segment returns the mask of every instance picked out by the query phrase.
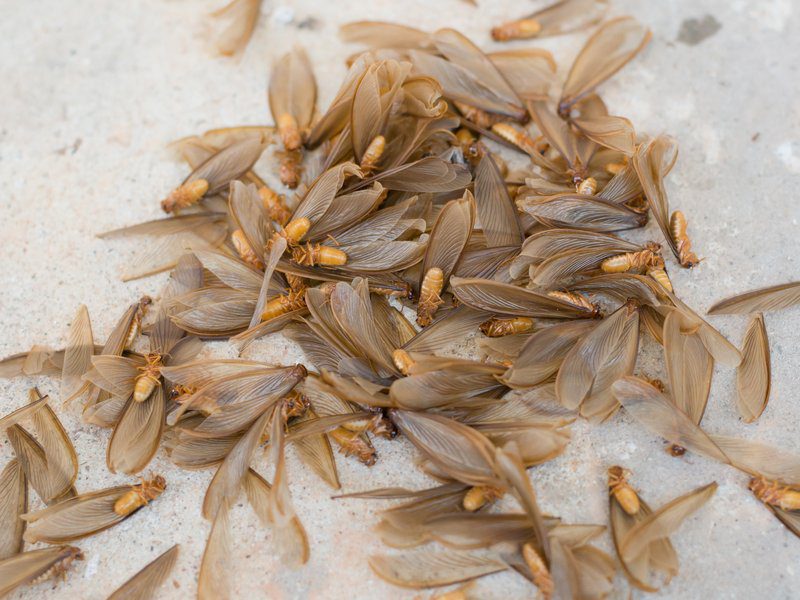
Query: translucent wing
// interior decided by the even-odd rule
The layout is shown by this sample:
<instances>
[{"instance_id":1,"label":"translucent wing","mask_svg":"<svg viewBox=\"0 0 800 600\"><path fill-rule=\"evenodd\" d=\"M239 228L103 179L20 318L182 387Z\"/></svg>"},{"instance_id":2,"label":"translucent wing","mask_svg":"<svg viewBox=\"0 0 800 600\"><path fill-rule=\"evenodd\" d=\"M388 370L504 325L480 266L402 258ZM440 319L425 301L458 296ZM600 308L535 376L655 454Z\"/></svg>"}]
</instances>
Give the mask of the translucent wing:
<instances>
[{"instance_id":1,"label":"translucent wing","mask_svg":"<svg viewBox=\"0 0 800 600\"><path fill-rule=\"evenodd\" d=\"M781 310L800 303L800 282L793 282L756 290L755 290L717 302L708 310L708 314L740 314Z\"/></svg>"},{"instance_id":2,"label":"translucent wing","mask_svg":"<svg viewBox=\"0 0 800 600\"><path fill-rule=\"evenodd\" d=\"M452 200L443 207L433 227L425 255L418 285L421 288L423 276L432 268L437 267L443 271L443 286L446 287L450 276L455 268L472 232L475 215L475 203L471 193L467 190L463 197L457 200Z\"/></svg>"},{"instance_id":3,"label":"translucent wing","mask_svg":"<svg viewBox=\"0 0 800 600\"><path fill-rule=\"evenodd\" d=\"M108 600L149 600L153 597L169 575L173 568L177 559L179 547L177 543L148 564L109 596Z\"/></svg>"},{"instance_id":4,"label":"translucent wing","mask_svg":"<svg viewBox=\"0 0 800 600\"><path fill-rule=\"evenodd\" d=\"M61 396L64 403L80 395L87 389L88 385L81 377L91 368L91 361L94 351L94 343L88 310L85 305L81 305L70 328L64 355L64 365L62 369L61 390Z\"/></svg>"},{"instance_id":5,"label":"translucent wing","mask_svg":"<svg viewBox=\"0 0 800 600\"><path fill-rule=\"evenodd\" d=\"M134 474L143 471L158 449L165 423L166 402L162 385L159 384L149 398L142 402L137 402L129 398L121 416L114 429L107 450L107 464L110 471Z\"/></svg>"},{"instance_id":6,"label":"translucent wing","mask_svg":"<svg viewBox=\"0 0 800 600\"><path fill-rule=\"evenodd\" d=\"M17 554L4 560L0 561L0 596L6 596L20 585L33 582L38 578L48 573L52 567L70 557L82 556L77 548L69 546L55 546Z\"/></svg>"},{"instance_id":7,"label":"translucent wing","mask_svg":"<svg viewBox=\"0 0 800 600\"><path fill-rule=\"evenodd\" d=\"M698 425L702 419L710 391L714 362L702 341L691 328L686 332L682 326L683 320L679 311L670 311L663 324L663 341L665 362L669 379L669 387L672 399L680 410L685 413Z\"/></svg>"},{"instance_id":8,"label":"translucent wing","mask_svg":"<svg viewBox=\"0 0 800 600\"><path fill-rule=\"evenodd\" d=\"M28 502L27 485L25 474L18 460L12 458L0 474L0 562L23 551L23 536L26 522L19 517L27 511Z\"/></svg>"},{"instance_id":9,"label":"translucent wing","mask_svg":"<svg viewBox=\"0 0 800 600\"><path fill-rule=\"evenodd\" d=\"M282 56L273 68L269 85L269 104L274 119L277 124L280 116L286 114L292 115L301 129L305 129L310 126L314 113L316 101L316 84L310 62L304 50L297 46L290 52Z\"/></svg>"},{"instance_id":10,"label":"translucent wing","mask_svg":"<svg viewBox=\"0 0 800 600\"><path fill-rule=\"evenodd\" d=\"M217 39L216 46L220 54L228 56L236 54L245 48L251 37L258 19L261 4L262 0L233 0L225 6L214 13L216 17L228 18L228 22Z\"/></svg>"},{"instance_id":11,"label":"translucent wing","mask_svg":"<svg viewBox=\"0 0 800 600\"><path fill-rule=\"evenodd\" d=\"M475 176L475 199L478 217L489 247L520 245L523 237L516 209L508 193L505 183L496 164L489 153L486 153L479 163Z\"/></svg>"},{"instance_id":12,"label":"translucent wing","mask_svg":"<svg viewBox=\"0 0 800 600\"><path fill-rule=\"evenodd\" d=\"M420 588L453 584L508 569L508 565L496 555L476 552L448 550L439 552L429 551L422 551L397 555L376 555L369 558L370 567L381 578L395 585L413 588Z\"/></svg>"},{"instance_id":13,"label":"translucent wing","mask_svg":"<svg viewBox=\"0 0 800 600\"><path fill-rule=\"evenodd\" d=\"M230 506L226 503L220 506L214 518L201 563L198 582L198 600L215 600L229 598L230 594L231 549L233 545L230 527Z\"/></svg>"}]
</instances>

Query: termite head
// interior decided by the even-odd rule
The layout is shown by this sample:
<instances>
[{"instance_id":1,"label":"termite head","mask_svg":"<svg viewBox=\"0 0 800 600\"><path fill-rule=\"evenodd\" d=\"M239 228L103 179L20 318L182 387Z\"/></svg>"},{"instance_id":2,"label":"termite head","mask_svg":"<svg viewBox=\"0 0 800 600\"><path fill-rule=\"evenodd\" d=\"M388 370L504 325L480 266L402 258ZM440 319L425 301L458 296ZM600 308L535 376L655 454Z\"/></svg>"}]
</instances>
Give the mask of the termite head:
<instances>
[{"instance_id":1,"label":"termite head","mask_svg":"<svg viewBox=\"0 0 800 600\"><path fill-rule=\"evenodd\" d=\"M674 443L670 444L667 450L671 456L676 457L680 457L684 455L687 449L679 445Z\"/></svg>"},{"instance_id":2,"label":"termite head","mask_svg":"<svg viewBox=\"0 0 800 600\"><path fill-rule=\"evenodd\" d=\"M139 300L139 308L143 313L153 302L151 297L147 295L143 295Z\"/></svg>"},{"instance_id":3,"label":"termite head","mask_svg":"<svg viewBox=\"0 0 800 600\"><path fill-rule=\"evenodd\" d=\"M69 553L63 560L70 562L77 560L84 560L85 556L81 549L73 546L68 546L64 549Z\"/></svg>"},{"instance_id":4,"label":"termite head","mask_svg":"<svg viewBox=\"0 0 800 600\"><path fill-rule=\"evenodd\" d=\"M294 390L284 398L282 408L284 421L303 416L307 412L311 405L307 397L299 391Z\"/></svg>"},{"instance_id":5,"label":"termite head","mask_svg":"<svg viewBox=\"0 0 800 600\"><path fill-rule=\"evenodd\" d=\"M147 501L155 500L166 488L166 480L160 475L156 475L148 480L142 479L141 483L137 485L140 495Z\"/></svg>"},{"instance_id":6,"label":"termite head","mask_svg":"<svg viewBox=\"0 0 800 600\"><path fill-rule=\"evenodd\" d=\"M628 478L630 475L630 471L620 466L616 465L609 468L607 472L608 474L608 482L610 488L621 483L627 483Z\"/></svg>"},{"instance_id":7,"label":"termite head","mask_svg":"<svg viewBox=\"0 0 800 600\"><path fill-rule=\"evenodd\" d=\"M301 364L296 364L291 370L291 376L292 376L298 379L304 379L308 374L307 370L305 366Z\"/></svg>"}]
</instances>

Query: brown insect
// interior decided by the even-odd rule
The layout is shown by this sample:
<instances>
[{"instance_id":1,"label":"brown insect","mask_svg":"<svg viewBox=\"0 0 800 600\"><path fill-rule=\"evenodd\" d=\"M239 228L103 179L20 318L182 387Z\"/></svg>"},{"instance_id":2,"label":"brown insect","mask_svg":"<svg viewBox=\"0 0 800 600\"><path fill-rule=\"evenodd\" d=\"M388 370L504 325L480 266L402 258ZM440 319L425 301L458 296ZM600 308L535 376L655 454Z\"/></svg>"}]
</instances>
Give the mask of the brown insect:
<instances>
[{"instance_id":1,"label":"brown insect","mask_svg":"<svg viewBox=\"0 0 800 600\"><path fill-rule=\"evenodd\" d=\"M182 184L170 193L168 197L162 201L161 205L164 212L170 213L193 205L199 202L202 197L209 191L209 182L204 179L197 179L192 181Z\"/></svg>"},{"instance_id":2,"label":"brown insect","mask_svg":"<svg viewBox=\"0 0 800 600\"><path fill-rule=\"evenodd\" d=\"M408 352L402 349L395 349L392 355L393 361L398 371L404 375L408 375L411 368L414 366L415 362Z\"/></svg>"},{"instance_id":3,"label":"brown insect","mask_svg":"<svg viewBox=\"0 0 800 600\"><path fill-rule=\"evenodd\" d=\"M580 194L585 195L593 195L596 193L598 184L596 180L592 177L588 177L582 180L576 187L576 191Z\"/></svg>"},{"instance_id":4,"label":"brown insect","mask_svg":"<svg viewBox=\"0 0 800 600\"><path fill-rule=\"evenodd\" d=\"M555 588L553 580L549 570L545 562L530 542L522 545L522 556L533 577L533 582L539 589L546 600L551 599Z\"/></svg>"},{"instance_id":5,"label":"brown insect","mask_svg":"<svg viewBox=\"0 0 800 600\"><path fill-rule=\"evenodd\" d=\"M534 324L533 319L526 317L515 317L502 319L496 318L492 318L486 321L479 326L480 331L485 335L489 337L500 337L524 333L532 332Z\"/></svg>"},{"instance_id":6,"label":"brown insect","mask_svg":"<svg viewBox=\"0 0 800 600\"><path fill-rule=\"evenodd\" d=\"M260 270L264 269L264 265L249 243L242 229L236 229L231 235L231 241L235 249L242 260L256 269Z\"/></svg>"},{"instance_id":7,"label":"brown insect","mask_svg":"<svg viewBox=\"0 0 800 600\"><path fill-rule=\"evenodd\" d=\"M115 501L113 509L116 514L125 517L146 505L151 501L159 497L166 488L166 481L162 476L158 475L149 480L141 479L141 483L133 486L130 490Z\"/></svg>"},{"instance_id":8,"label":"brown insect","mask_svg":"<svg viewBox=\"0 0 800 600\"><path fill-rule=\"evenodd\" d=\"M301 180L303 171L303 154L299 149L292 151L287 151L280 153L281 159L279 169L279 178L282 183L291 189L297 188Z\"/></svg>"},{"instance_id":9,"label":"brown insect","mask_svg":"<svg viewBox=\"0 0 800 600\"><path fill-rule=\"evenodd\" d=\"M137 402L143 402L149 398L156 386L160 382L161 372L163 365L163 356L159 353L149 353L145 356L146 364L137 369L141 372L136 376L133 393L133 399Z\"/></svg>"},{"instance_id":10,"label":"brown insect","mask_svg":"<svg viewBox=\"0 0 800 600\"><path fill-rule=\"evenodd\" d=\"M278 132L285 149L289 151L293 151L299 149L302 144L302 136L297 121L294 116L288 113L283 113L278 116L277 123Z\"/></svg>"},{"instance_id":11,"label":"brown insect","mask_svg":"<svg viewBox=\"0 0 800 600\"><path fill-rule=\"evenodd\" d=\"M311 221L306 217L300 217L302 218L293 219L287 223L283 230L278 235L285 238L290 246L297 245L303 237L311 228Z\"/></svg>"},{"instance_id":12,"label":"brown insect","mask_svg":"<svg viewBox=\"0 0 800 600\"><path fill-rule=\"evenodd\" d=\"M508 123L502 122L494 124L491 128L492 132L529 155L537 154L541 154L542 147L537 140L533 138L525 131Z\"/></svg>"},{"instance_id":13,"label":"brown insect","mask_svg":"<svg viewBox=\"0 0 800 600\"><path fill-rule=\"evenodd\" d=\"M258 193L262 200L263 207L267 212L269 218L283 226L288 222L291 217L292 213L291 209L286 205L284 196L279 194L265 185L258 188Z\"/></svg>"},{"instance_id":14,"label":"brown insect","mask_svg":"<svg viewBox=\"0 0 800 600\"><path fill-rule=\"evenodd\" d=\"M124 342L124 349L130 350L134 342L140 333L142 325L142 321L149 307L152 303L152 297L145 295L139 301L138 306L135 312Z\"/></svg>"},{"instance_id":15,"label":"brown insect","mask_svg":"<svg viewBox=\"0 0 800 600\"><path fill-rule=\"evenodd\" d=\"M576 292L569 292L553 290L547 293L548 296L587 310L591 311L592 316L600 316L600 310L598 306L590 302L583 294Z\"/></svg>"},{"instance_id":16,"label":"brown insect","mask_svg":"<svg viewBox=\"0 0 800 600\"><path fill-rule=\"evenodd\" d=\"M343 427L338 427L329 433L330 438L340 447L340 452L346 456L356 456L360 462L368 466L374 465L377 460L377 455L375 450L370 443L363 438L361 433L350 431Z\"/></svg>"},{"instance_id":17,"label":"brown insect","mask_svg":"<svg viewBox=\"0 0 800 600\"><path fill-rule=\"evenodd\" d=\"M674 291L671 281L665 269L657 266L655 267L647 269L647 274L667 291L671 293Z\"/></svg>"},{"instance_id":18,"label":"brown insect","mask_svg":"<svg viewBox=\"0 0 800 600\"><path fill-rule=\"evenodd\" d=\"M307 397L298 390L294 390L284 398L282 404L282 415L284 422L288 422L291 419L303 416L309 409L311 405Z\"/></svg>"},{"instance_id":19,"label":"brown insect","mask_svg":"<svg viewBox=\"0 0 800 600\"><path fill-rule=\"evenodd\" d=\"M278 296L268 301L261 315L261 321L268 321L291 311L297 310L306 307L305 290L301 290L297 292L292 291L285 295Z\"/></svg>"},{"instance_id":20,"label":"brown insect","mask_svg":"<svg viewBox=\"0 0 800 600\"><path fill-rule=\"evenodd\" d=\"M498 488L490 486L473 486L466 492L462 501L462 505L464 509L470 512L475 512L484 506L497 500L504 496L504 491Z\"/></svg>"},{"instance_id":21,"label":"brown insect","mask_svg":"<svg viewBox=\"0 0 800 600\"><path fill-rule=\"evenodd\" d=\"M458 101L452 102L465 118L479 127L483 129L489 129L495 124L508 118L503 115L491 113L474 106Z\"/></svg>"},{"instance_id":22,"label":"brown insect","mask_svg":"<svg viewBox=\"0 0 800 600\"><path fill-rule=\"evenodd\" d=\"M443 288L443 270L437 267L431 267L425 274L420 290L420 294L417 312L417 323L423 327L430 325L434 315L443 301L440 294Z\"/></svg>"},{"instance_id":23,"label":"brown insect","mask_svg":"<svg viewBox=\"0 0 800 600\"><path fill-rule=\"evenodd\" d=\"M692 245L687 233L687 221L684 215L681 211L677 210L672 213L669 224L670 234L678 252L678 256L681 266L687 268L691 268L699 264L700 260L691 250Z\"/></svg>"},{"instance_id":24,"label":"brown insect","mask_svg":"<svg viewBox=\"0 0 800 600\"><path fill-rule=\"evenodd\" d=\"M348 258L346 253L339 249L324 245L320 243L313 244L309 242L304 246L298 246L292 249L292 258L296 263L306 266L341 266L346 264Z\"/></svg>"},{"instance_id":25,"label":"brown insect","mask_svg":"<svg viewBox=\"0 0 800 600\"><path fill-rule=\"evenodd\" d=\"M638 513L640 509L640 503L639 498L635 490L628 484L627 479L629 472L619 466L613 466L608 469L608 481L609 491L627 514L634 515Z\"/></svg>"},{"instance_id":26,"label":"brown insect","mask_svg":"<svg viewBox=\"0 0 800 600\"><path fill-rule=\"evenodd\" d=\"M541 24L536 19L530 18L526 18L504 23L491 29L491 35L494 40L500 42L532 38L538 35L542 28Z\"/></svg>"},{"instance_id":27,"label":"brown insect","mask_svg":"<svg viewBox=\"0 0 800 600\"><path fill-rule=\"evenodd\" d=\"M749 483L749 488L759 500L766 504L778 507L783 510L790 511L800 510L800 491L790 486L783 485L777 481L767 479L763 477L753 477Z\"/></svg>"},{"instance_id":28,"label":"brown insect","mask_svg":"<svg viewBox=\"0 0 800 600\"><path fill-rule=\"evenodd\" d=\"M373 170L377 165L381 158L386 148L386 138L382 135L377 135L372 140L363 154L360 164L361 168L366 172Z\"/></svg>"},{"instance_id":29,"label":"brown insect","mask_svg":"<svg viewBox=\"0 0 800 600\"><path fill-rule=\"evenodd\" d=\"M633 270L642 270L650 267L657 268L663 268L663 260L660 255L660 245L654 242L648 242L645 249L637 252L630 252L611 257L605 260L601 264L601 270L606 273L618 273Z\"/></svg>"}]
</instances>

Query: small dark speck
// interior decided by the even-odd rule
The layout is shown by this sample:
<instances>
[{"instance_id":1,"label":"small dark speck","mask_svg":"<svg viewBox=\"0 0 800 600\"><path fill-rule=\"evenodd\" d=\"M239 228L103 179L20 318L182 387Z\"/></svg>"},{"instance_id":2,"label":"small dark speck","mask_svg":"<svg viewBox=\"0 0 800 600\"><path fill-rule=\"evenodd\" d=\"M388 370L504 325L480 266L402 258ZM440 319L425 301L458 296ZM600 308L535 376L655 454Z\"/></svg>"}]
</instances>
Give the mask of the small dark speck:
<instances>
[{"instance_id":1,"label":"small dark speck","mask_svg":"<svg viewBox=\"0 0 800 600\"><path fill-rule=\"evenodd\" d=\"M760 132L757 132L751 136L751 141L754 142L758 140L760 136Z\"/></svg>"},{"instance_id":2,"label":"small dark speck","mask_svg":"<svg viewBox=\"0 0 800 600\"><path fill-rule=\"evenodd\" d=\"M299 29L317 30L320 26L320 21L312 16L310 16L300 21L296 22L295 26Z\"/></svg>"},{"instance_id":3,"label":"small dark speck","mask_svg":"<svg viewBox=\"0 0 800 600\"><path fill-rule=\"evenodd\" d=\"M708 14L699 19L687 19L683 21L678 35L677 40L685 44L693 46L714 35L722 28L722 24L713 16Z\"/></svg>"}]
</instances>

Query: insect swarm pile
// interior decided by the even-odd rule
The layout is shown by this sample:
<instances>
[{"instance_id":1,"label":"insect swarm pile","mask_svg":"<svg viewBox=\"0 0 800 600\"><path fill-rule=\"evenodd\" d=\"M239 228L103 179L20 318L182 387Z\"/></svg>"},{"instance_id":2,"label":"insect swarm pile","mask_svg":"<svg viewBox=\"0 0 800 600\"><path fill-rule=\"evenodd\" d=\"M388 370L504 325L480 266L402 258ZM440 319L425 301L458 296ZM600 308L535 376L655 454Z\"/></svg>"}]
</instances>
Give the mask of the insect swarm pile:
<instances>
[{"instance_id":1,"label":"insect swarm pile","mask_svg":"<svg viewBox=\"0 0 800 600\"><path fill-rule=\"evenodd\" d=\"M623 467L615 471L608 523L568 523L539 509L537 467L565 451L571 422L614 419L620 405L675 448L707 456L743 471L742 486L791 527L797 517L795 462L758 463L756 446L731 437L705 435L701 426L715 363L737 370L739 411L748 422L758 419L769 399L769 315L754 318L740 352L680 299L668 273L697 263L701 248L668 201L664 180L677 158L674 139L636 134L628 120L610 115L595 91L646 44L647 32L627 17L601 22L565 78L554 78L552 58L542 50L505 50L487 55L453 30L425 32L375 22L346 26L344 36L372 49L352 60L348 76L328 109L295 105L316 98L310 62L298 48L277 64L294 76L271 78L269 99L275 125L220 129L180 141L177 147L191 167L185 180L164 185L164 219L116 233L146 236L131 277L172 270L170 281L151 306L132 297L112 335L96 344L87 309L79 309L62 352L39 347L2 363L4 374L61 374L61 405L34 394L27 410L3 421L16 457L6 468L10 560L31 562L22 584L75 568L79 553L63 547L129 518L132 524L169 499L170 483L146 471L160 447L183 469L208 469L213 476L200 506L211 527L198 575L200 597L226 597L238 568L230 563L232 506L247 499L288 566L303 564L314 551L314 533L293 506L287 446L339 494L392 501L377 523L377 535L393 549L368 559L376 574L398 585L421 587L455 584L500 571L514 571L544 596L602 597L627 584L654 590L679 573L673 541L681 523L713 495L713 483L688 493L648 489ZM55 414L81 406L86 423L109 428L107 469L132 476L123 489L74 490L79 457ZM371 489L367 481L341 481L337 463L395 461L390 444L377 438L404 439L416 450L419 468L438 482L427 490ZM264 364L251 349L253 341L279 331L305 351L303 364ZM764 312L796 302L796 285L722 304L721 311ZM663 347L662 389L632 375L656 375L636 367L641 343ZM243 355L238 359L212 359L202 352L204 339L226 340ZM526 16L525 36L558 33L544 17ZM621 489L638 499L638 510L617 510ZM453 343L473 336L480 353L454 352ZM260 155L275 150L281 166L265 174ZM35 541L52 544L49 555L25 558ZM643 227L651 217L658 225L646 239L625 232ZM141 570L148 579L174 556ZM29 489L48 507L27 507ZM594 13L582 26L596 26Z\"/></svg>"}]
</instances>

